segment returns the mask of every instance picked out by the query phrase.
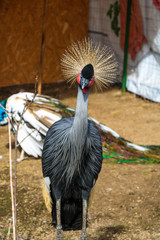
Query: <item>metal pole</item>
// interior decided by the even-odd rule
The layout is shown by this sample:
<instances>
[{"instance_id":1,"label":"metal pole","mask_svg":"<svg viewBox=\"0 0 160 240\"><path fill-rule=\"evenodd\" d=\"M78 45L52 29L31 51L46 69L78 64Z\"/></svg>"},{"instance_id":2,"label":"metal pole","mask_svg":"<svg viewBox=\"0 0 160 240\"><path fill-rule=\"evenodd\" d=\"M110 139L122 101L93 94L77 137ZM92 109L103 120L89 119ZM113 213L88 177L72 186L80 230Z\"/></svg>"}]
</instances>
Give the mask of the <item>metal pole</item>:
<instances>
[{"instance_id":1,"label":"metal pole","mask_svg":"<svg viewBox=\"0 0 160 240\"><path fill-rule=\"evenodd\" d=\"M127 7L126 25L125 43L124 54L123 69L122 84L122 91L125 91L126 87L127 73L127 68L128 54L128 50L129 38L130 22L131 8L132 0L128 0Z\"/></svg>"}]
</instances>

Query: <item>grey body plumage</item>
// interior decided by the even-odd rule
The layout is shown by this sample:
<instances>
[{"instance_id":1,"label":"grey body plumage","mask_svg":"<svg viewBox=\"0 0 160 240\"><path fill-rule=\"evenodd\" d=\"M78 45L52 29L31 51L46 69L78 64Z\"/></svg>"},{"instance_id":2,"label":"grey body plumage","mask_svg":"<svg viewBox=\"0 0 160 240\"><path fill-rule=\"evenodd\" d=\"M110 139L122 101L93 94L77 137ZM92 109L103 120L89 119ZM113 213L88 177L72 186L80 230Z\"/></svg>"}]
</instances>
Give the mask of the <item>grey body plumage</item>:
<instances>
[{"instance_id":1,"label":"grey body plumage","mask_svg":"<svg viewBox=\"0 0 160 240\"><path fill-rule=\"evenodd\" d=\"M101 137L99 132L96 126L92 122L88 120L87 111L87 95L82 93L82 91L79 86L78 101L75 117L67 118L62 119L53 124L49 130L46 136L44 144L44 149L42 155L42 165L44 177L49 176L52 184L55 185L53 189L61 189L61 192L64 193L68 190L75 176L79 176L80 180L84 182L78 184L84 185L82 189L88 189L88 195L90 190L93 186L93 182L97 179L99 172L101 168L102 158L102 150ZM87 196L87 193L84 194Z\"/></svg>"}]
</instances>

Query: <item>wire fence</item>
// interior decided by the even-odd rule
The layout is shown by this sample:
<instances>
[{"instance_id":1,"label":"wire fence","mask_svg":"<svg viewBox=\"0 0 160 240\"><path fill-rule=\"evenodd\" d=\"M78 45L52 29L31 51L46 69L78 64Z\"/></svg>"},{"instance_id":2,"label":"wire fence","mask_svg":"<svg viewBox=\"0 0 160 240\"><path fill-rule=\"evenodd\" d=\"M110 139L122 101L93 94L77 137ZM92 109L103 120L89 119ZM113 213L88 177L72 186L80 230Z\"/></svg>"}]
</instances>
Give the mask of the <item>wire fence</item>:
<instances>
[{"instance_id":1,"label":"wire fence","mask_svg":"<svg viewBox=\"0 0 160 240\"><path fill-rule=\"evenodd\" d=\"M160 0L132 0L129 33L128 61L127 70L127 82L126 86L128 90L151 100L158 102L160 102ZM96 41L100 42L102 44L111 44L119 62L120 76L118 81L122 82L123 65L124 57L124 49L126 28L127 0L89 0L89 37Z\"/></svg>"}]
</instances>

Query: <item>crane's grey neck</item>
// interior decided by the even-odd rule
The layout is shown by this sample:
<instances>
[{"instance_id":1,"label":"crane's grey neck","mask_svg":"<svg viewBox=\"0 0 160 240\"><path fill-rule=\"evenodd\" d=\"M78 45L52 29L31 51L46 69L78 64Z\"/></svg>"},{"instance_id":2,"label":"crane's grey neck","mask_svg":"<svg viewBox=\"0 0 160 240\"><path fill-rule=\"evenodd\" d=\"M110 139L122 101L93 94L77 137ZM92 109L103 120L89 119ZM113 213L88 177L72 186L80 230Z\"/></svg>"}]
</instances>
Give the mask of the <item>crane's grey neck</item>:
<instances>
[{"instance_id":1,"label":"crane's grey neck","mask_svg":"<svg viewBox=\"0 0 160 240\"><path fill-rule=\"evenodd\" d=\"M88 122L88 102L89 88L87 92L87 93L84 94L79 85L78 87L78 91L77 102L76 109L75 113L74 124L80 124L79 128L81 126L82 128L83 123L87 124Z\"/></svg>"},{"instance_id":2,"label":"crane's grey neck","mask_svg":"<svg viewBox=\"0 0 160 240\"><path fill-rule=\"evenodd\" d=\"M77 102L75 114L72 130L72 134L76 137L76 143L78 143L78 145L83 145L86 138L87 131L88 127L88 100L89 90L84 94L79 85L78 87L78 91Z\"/></svg>"},{"instance_id":3,"label":"crane's grey neck","mask_svg":"<svg viewBox=\"0 0 160 240\"><path fill-rule=\"evenodd\" d=\"M74 175L80 168L81 161L83 150L84 152L84 147L86 142L86 138L88 129L88 101L89 89L88 92L84 94L81 89L79 85L78 87L78 90L77 103L74 120L73 123L70 133L70 158L69 162L70 167L68 169L68 180L71 181L71 180Z\"/></svg>"}]
</instances>

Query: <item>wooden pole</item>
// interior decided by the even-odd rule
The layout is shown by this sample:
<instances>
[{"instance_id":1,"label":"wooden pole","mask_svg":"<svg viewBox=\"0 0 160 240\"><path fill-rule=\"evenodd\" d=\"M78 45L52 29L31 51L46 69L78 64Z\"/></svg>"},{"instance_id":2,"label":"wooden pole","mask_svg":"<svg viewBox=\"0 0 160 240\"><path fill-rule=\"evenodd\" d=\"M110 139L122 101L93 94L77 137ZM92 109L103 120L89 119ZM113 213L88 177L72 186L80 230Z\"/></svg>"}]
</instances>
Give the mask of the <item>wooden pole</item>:
<instances>
[{"instance_id":1,"label":"wooden pole","mask_svg":"<svg viewBox=\"0 0 160 240\"><path fill-rule=\"evenodd\" d=\"M41 42L40 57L39 75L38 80L38 94L41 94L42 89L42 85L43 71L43 62L45 47L44 43L45 39L46 22L46 16L47 4L47 0L44 0L43 16L42 25L42 33Z\"/></svg>"}]
</instances>

